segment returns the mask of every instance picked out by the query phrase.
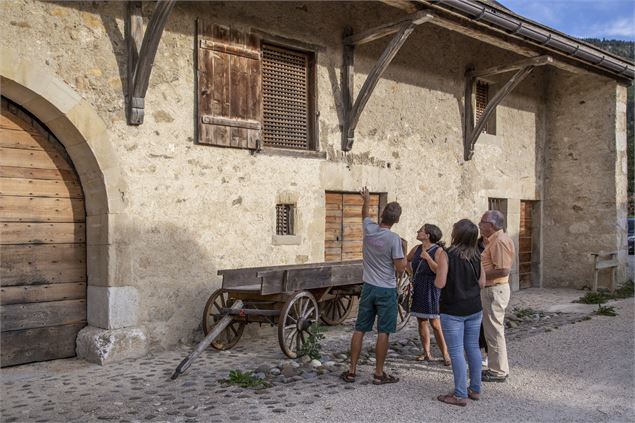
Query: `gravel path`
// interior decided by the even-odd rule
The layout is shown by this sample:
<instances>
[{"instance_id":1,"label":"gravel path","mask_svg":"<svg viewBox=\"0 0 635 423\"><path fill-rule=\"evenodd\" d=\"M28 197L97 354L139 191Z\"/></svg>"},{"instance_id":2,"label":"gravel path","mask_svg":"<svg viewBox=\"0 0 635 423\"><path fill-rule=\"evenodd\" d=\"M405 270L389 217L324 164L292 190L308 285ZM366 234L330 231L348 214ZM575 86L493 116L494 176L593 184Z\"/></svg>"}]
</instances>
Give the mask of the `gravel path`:
<instances>
[{"instance_id":1,"label":"gravel path","mask_svg":"<svg viewBox=\"0 0 635 423\"><path fill-rule=\"evenodd\" d=\"M398 384L381 386L365 385L344 395L330 396L301 410L292 410L275 420L284 422L353 421L375 422L396 421L404 422L439 421L467 421L482 422L502 421L631 422L635 421L635 386L633 329L634 315L634 301L630 299L612 303L620 315L616 317L597 316L589 320L565 326L556 331L543 333L508 344L512 374L507 383L484 384L481 402L471 402L464 408L445 405L435 399L436 395L451 390L452 380L451 372L440 366L426 371L420 365L413 363L396 363L402 380ZM370 380L372 369L367 366L358 381Z\"/></svg>"},{"instance_id":2,"label":"gravel path","mask_svg":"<svg viewBox=\"0 0 635 423\"><path fill-rule=\"evenodd\" d=\"M377 386L371 384L372 368L370 364L361 366L357 383L347 384L337 378L343 367L341 352L347 350L354 321L350 320L341 325L328 328L322 350L335 361L330 368L312 369L276 380L272 388L256 390L223 385L218 379L226 378L230 370L252 371L257 368L288 367L292 364L280 351L274 328L264 328L257 336L247 335L229 351L206 350L185 374L173 381L168 377L193 347L185 346L102 367L76 359L58 360L1 369L0 421L5 422L176 422L322 422L499 421L635 421L634 402L634 343L633 339L634 303L632 299L615 303L619 317L588 317L587 313L546 313L521 319L507 332L512 374L508 383L485 385L482 400L460 409L437 402L436 395L450 391L452 382L451 370L438 363L424 363L413 361L419 351L415 320L391 338L388 368L403 378L398 384ZM513 293L511 307L541 310L568 303L581 295L579 290L536 290ZM369 334L364 343L373 347L374 337Z\"/></svg>"}]
</instances>

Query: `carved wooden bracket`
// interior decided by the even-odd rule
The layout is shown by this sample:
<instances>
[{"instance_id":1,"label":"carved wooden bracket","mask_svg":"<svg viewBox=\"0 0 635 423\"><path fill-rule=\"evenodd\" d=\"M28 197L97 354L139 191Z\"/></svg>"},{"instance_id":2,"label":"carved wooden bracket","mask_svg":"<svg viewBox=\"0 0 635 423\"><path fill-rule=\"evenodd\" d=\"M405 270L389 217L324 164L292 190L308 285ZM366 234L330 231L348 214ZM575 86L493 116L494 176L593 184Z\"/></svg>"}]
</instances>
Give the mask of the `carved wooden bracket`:
<instances>
[{"instance_id":1,"label":"carved wooden bracket","mask_svg":"<svg viewBox=\"0 0 635 423\"><path fill-rule=\"evenodd\" d=\"M430 12L421 11L407 16L395 22L390 23L353 35L351 29L347 28L344 35L342 89L345 110L342 146L343 151L350 151L354 141L355 129L364 108L381 76L407 39L417 26L434 18ZM373 41L393 33L397 33L372 68L357 97L354 101L353 87L354 83L354 46Z\"/></svg>"},{"instance_id":2,"label":"carved wooden bracket","mask_svg":"<svg viewBox=\"0 0 635 423\"><path fill-rule=\"evenodd\" d=\"M474 151L474 146L484 127L488 119L492 114L499 103L524 79L535 69L535 67L553 63L552 57L548 56L539 56L509 65L495 67L476 72L469 67L466 72L465 105L464 138L464 160L468 161L472 158ZM472 96L474 84L478 78L512 71L518 70L511 78L496 94L488 103L475 127L474 118Z\"/></svg>"},{"instance_id":3,"label":"carved wooden bracket","mask_svg":"<svg viewBox=\"0 0 635 423\"><path fill-rule=\"evenodd\" d=\"M139 125L143 123L144 115L144 103L153 64L159 42L169 15L177 0L159 0L151 17L144 34L143 25L143 18L141 14L141 1L129 1L128 6L126 24L126 34L128 53L128 60L127 81L128 85L127 96L127 121L129 125Z\"/></svg>"}]
</instances>

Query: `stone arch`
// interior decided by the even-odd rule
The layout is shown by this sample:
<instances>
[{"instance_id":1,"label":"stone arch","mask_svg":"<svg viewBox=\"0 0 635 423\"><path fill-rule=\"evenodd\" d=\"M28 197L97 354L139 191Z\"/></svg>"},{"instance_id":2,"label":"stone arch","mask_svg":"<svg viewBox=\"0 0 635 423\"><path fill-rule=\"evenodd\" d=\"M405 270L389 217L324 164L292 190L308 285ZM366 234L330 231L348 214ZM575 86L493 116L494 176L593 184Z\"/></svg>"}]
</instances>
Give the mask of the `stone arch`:
<instances>
[{"instance_id":1,"label":"stone arch","mask_svg":"<svg viewBox=\"0 0 635 423\"><path fill-rule=\"evenodd\" d=\"M65 147L77 171L84 191L87 217L87 245L88 285L105 287L118 285L110 271L113 266L109 261L113 256L109 253L115 243L112 237L114 221L125 205L124 195L127 191L115 151L110 141L105 123L89 103L82 99L80 95L55 75L19 56L16 52L3 48L1 52L0 77L2 95L23 107L39 119L56 137Z\"/></svg>"},{"instance_id":2,"label":"stone arch","mask_svg":"<svg viewBox=\"0 0 635 423\"><path fill-rule=\"evenodd\" d=\"M66 83L39 63L32 62L10 49L0 47L0 82L3 95L30 112L48 128L64 146L76 169L84 192L86 212L87 276L87 318L89 326L80 331L77 340L77 352L79 356L100 364L144 355L147 350L145 331L136 327L139 301L136 288L129 286L129 271L121 266L128 261L117 258L126 255L126 240L118 236L124 226L127 186L125 177L110 139L106 124L93 107Z\"/></svg>"}]
</instances>

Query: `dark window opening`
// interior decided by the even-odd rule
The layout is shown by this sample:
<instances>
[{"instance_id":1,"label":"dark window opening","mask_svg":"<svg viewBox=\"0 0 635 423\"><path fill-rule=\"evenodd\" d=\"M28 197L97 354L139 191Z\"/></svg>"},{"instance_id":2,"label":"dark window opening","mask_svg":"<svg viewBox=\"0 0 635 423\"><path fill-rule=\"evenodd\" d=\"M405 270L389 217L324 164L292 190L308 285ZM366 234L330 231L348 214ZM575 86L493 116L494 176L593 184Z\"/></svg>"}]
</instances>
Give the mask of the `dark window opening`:
<instances>
[{"instance_id":1,"label":"dark window opening","mask_svg":"<svg viewBox=\"0 0 635 423\"><path fill-rule=\"evenodd\" d=\"M476 106L475 113L476 125L480 121L490 100L491 89L490 84L481 81L477 81L476 86ZM496 123L496 111L494 111L483 128L482 132L494 135L496 134L495 121Z\"/></svg>"},{"instance_id":2,"label":"dark window opening","mask_svg":"<svg viewBox=\"0 0 635 423\"><path fill-rule=\"evenodd\" d=\"M295 206L292 204L277 204L276 207L276 235L294 235L294 212Z\"/></svg>"}]
</instances>

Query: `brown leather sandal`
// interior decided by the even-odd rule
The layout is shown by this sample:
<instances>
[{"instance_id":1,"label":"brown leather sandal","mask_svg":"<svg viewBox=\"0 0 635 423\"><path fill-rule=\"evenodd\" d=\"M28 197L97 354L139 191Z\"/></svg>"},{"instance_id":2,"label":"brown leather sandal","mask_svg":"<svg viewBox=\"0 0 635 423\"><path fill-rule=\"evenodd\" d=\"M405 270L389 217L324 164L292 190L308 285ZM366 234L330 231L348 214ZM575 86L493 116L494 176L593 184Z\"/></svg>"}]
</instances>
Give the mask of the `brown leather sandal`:
<instances>
[{"instance_id":1,"label":"brown leather sandal","mask_svg":"<svg viewBox=\"0 0 635 423\"><path fill-rule=\"evenodd\" d=\"M460 398L456 397L454 393L448 393L450 394L440 395L437 398L438 400L447 404L459 406L463 407L467 405L467 399L465 398Z\"/></svg>"},{"instance_id":2,"label":"brown leather sandal","mask_svg":"<svg viewBox=\"0 0 635 423\"><path fill-rule=\"evenodd\" d=\"M355 382L356 378L356 374L349 371L344 371L340 376L341 379L348 383L352 383Z\"/></svg>"},{"instance_id":3,"label":"brown leather sandal","mask_svg":"<svg viewBox=\"0 0 635 423\"><path fill-rule=\"evenodd\" d=\"M384 373L383 371L381 376L373 375L373 384L378 385L390 383L395 383L399 381L399 378L396 377L385 372Z\"/></svg>"}]
</instances>

